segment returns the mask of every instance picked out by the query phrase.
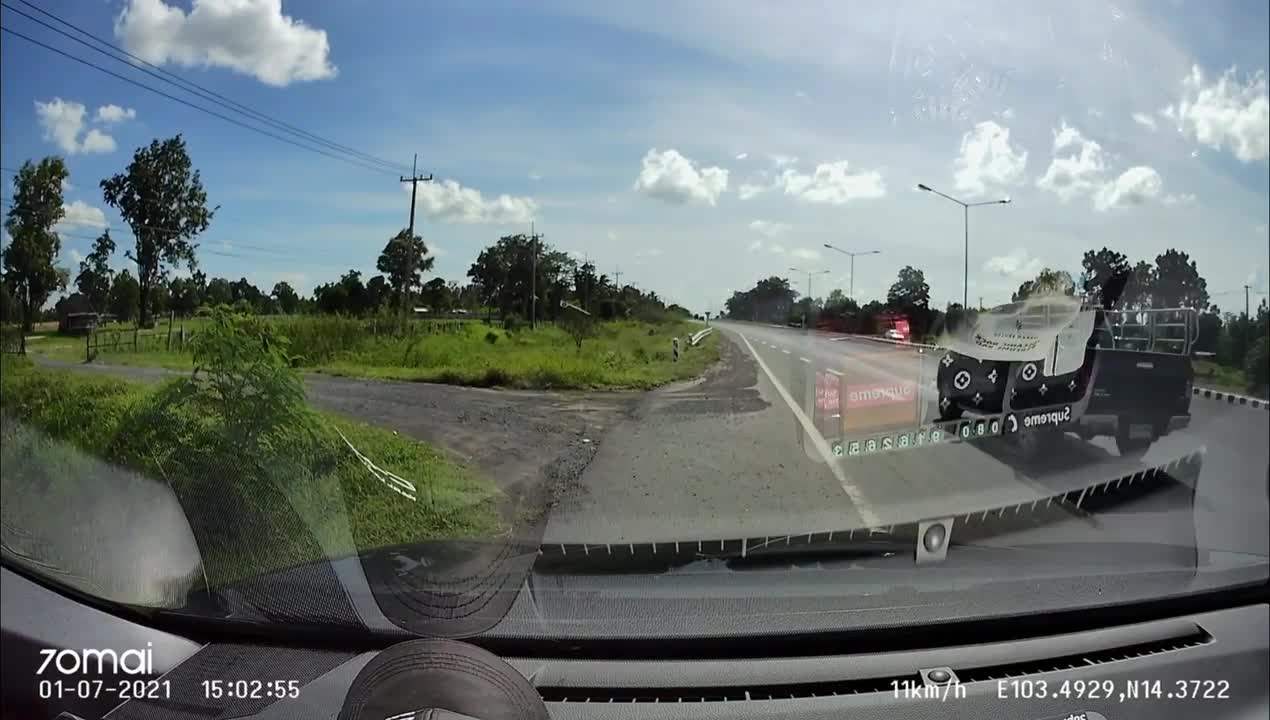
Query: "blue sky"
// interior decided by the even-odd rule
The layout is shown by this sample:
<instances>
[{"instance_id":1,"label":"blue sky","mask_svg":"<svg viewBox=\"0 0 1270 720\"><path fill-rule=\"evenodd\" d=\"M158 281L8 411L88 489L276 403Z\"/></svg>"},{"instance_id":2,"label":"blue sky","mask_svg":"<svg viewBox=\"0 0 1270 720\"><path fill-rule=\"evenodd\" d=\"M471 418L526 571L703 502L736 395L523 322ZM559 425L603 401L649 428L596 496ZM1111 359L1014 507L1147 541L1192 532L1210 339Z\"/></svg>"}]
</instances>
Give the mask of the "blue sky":
<instances>
[{"instance_id":1,"label":"blue sky","mask_svg":"<svg viewBox=\"0 0 1270 720\"><path fill-rule=\"evenodd\" d=\"M831 272L816 280L815 295L848 284L847 259L822 245L882 252L857 261L856 296L881 298L901 265L925 270L935 304L961 298L962 211L951 203L913 188L919 181L969 201L1011 197L1012 204L971 210L970 296L997 303L1044 265L1077 271L1082 250L1107 245L1139 260L1173 247L1192 253L1222 309L1241 307L1243 283L1265 292L1268 267L1267 17L1264 3L1074 1L1060 6L1008 2L770 3L455 3L241 0L31 0L59 17L261 112L367 153L409 165L413 152L439 182L422 190L416 227L437 253L436 274L460 282L480 248L535 221L549 242L697 310L717 309L730 293L772 273L793 276L790 266ZM65 263L86 252L102 221L127 243L121 221L102 201L97 181L125 167L133 148L181 132L219 214L202 241L201 265L212 275L244 276L265 287L286 279L304 293L351 267L371 274L384 241L407 222L409 196L393 176L311 154L199 113L5 35L0 52L0 164L12 169L26 159L57 153L69 160L74 224L64 241ZM163 87L5 9L2 24L156 86Z\"/></svg>"}]
</instances>

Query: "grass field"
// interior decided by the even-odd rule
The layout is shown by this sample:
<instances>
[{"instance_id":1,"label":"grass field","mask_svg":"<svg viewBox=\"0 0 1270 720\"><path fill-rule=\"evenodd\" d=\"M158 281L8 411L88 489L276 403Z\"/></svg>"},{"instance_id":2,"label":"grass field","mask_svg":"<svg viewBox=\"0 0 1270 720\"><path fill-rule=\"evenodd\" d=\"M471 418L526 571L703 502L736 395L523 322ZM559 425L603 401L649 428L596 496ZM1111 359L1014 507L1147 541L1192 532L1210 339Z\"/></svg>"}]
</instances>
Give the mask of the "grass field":
<instances>
[{"instance_id":1,"label":"grass field","mask_svg":"<svg viewBox=\"0 0 1270 720\"><path fill-rule=\"evenodd\" d=\"M565 329L547 325L510 331L478 321L459 322L456 332L428 332L429 321L416 321L407 335L378 331L374 321L324 316L291 316L270 320L291 342L291 351L302 369L339 375L434 382L464 385L523 388L644 389L697 375L718 358L718 338L711 334L698 348L687 347L687 337L703 326L689 321L659 324L626 321L597 324L594 337L585 339L579 351ZM122 351L104 351L98 354L98 362L190 369L193 361L188 353L166 350L167 329L142 332L143 352L130 352L130 334L122 332ZM28 352L68 360L84 360L86 340L50 334L27 343ZM679 362L672 361L672 338L679 337L683 351ZM183 322L187 333L197 332L203 320L197 318Z\"/></svg>"},{"instance_id":2,"label":"grass field","mask_svg":"<svg viewBox=\"0 0 1270 720\"><path fill-rule=\"evenodd\" d=\"M94 539L119 537L120 529L154 523L153 509L169 491L178 501L203 557L205 581L216 585L279 568L381 546L440 538L490 537L503 531L498 515L499 494L494 485L425 444L334 415L309 410L313 430L246 454L217 434L222 431L199 409L166 403L177 383L153 386L37 368L22 359L5 356L0 381L2 501L4 543L58 569L64 578L110 583L93 575ZM392 489L346 446L341 433L363 456L414 485L413 501ZM83 590L128 593L128 588L88 587ZM164 553L161 539L146 552Z\"/></svg>"},{"instance_id":3,"label":"grass field","mask_svg":"<svg viewBox=\"0 0 1270 720\"><path fill-rule=\"evenodd\" d=\"M1227 367L1208 360L1195 360L1194 365L1196 380L1196 385L1245 395L1260 395L1255 391L1250 391L1247 376L1243 370Z\"/></svg>"}]
</instances>

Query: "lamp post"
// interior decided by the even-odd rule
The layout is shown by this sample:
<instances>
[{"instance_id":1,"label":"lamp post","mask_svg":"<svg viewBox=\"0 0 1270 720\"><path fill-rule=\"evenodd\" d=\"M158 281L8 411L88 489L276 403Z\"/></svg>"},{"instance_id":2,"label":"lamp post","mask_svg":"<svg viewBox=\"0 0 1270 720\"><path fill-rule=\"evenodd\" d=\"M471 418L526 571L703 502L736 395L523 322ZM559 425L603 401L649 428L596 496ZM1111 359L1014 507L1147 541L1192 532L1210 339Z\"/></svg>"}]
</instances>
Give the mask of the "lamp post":
<instances>
[{"instance_id":1,"label":"lamp post","mask_svg":"<svg viewBox=\"0 0 1270 720\"><path fill-rule=\"evenodd\" d=\"M849 297L854 301L854 261L857 256L880 254L879 250L862 251L858 252L847 251L828 243L824 243L824 247L828 249L834 250L850 257L850 264Z\"/></svg>"},{"instance_id":2,"label":"lamp post","mask_svg":"<svg viewBox=\"0 0 1270 720\"><path fill-rule=\"evenodd\" d=\"M813 276L827 274L832 272L828 270L818 271L807 271L794 267L789 267L790 271L797 272L805 272L807 275L807 297L809 301L809 309L810 307L810 303L813 299L811 282ZM806 312L803 315L803 327L806 328L806 319L807 321Z\"/></svg>"},{"instance_id":3,"label":"lamp post","mask_svg":"<svg viewBox=\"0 0 1270 720\"><path fill-rule=\"evenodd\" d=\"M996 200L968 203L948 195L923 184L918 184L918 189L938 195L963 207L964 247L963 290L963 308L968 307L968 212L971 207L1000 204L1009 204L1012 200L1008 197Z\"/></svg>"}]
</instances>

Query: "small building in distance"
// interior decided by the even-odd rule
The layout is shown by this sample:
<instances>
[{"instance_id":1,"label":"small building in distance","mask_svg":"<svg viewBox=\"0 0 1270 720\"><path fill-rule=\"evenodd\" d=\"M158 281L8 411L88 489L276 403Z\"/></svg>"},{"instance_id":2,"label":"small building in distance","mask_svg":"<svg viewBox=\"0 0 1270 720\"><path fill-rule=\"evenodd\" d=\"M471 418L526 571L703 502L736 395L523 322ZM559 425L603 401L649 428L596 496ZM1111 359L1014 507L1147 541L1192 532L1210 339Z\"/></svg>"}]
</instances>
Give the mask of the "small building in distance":
<instances>
[{"instance_id":1,"label":"small building in distance","mask_svg":"<svg viewBox=\"0 0 1270 720\"><path fill-rule=\"evenodd\" d=\"M58 320L58 331L62 333L81 334L86 334L92 331L100 321L97 313L91 305L87 297L77 292L64 297L56 303L56 309Z\"/></svg>"}]
</instances>

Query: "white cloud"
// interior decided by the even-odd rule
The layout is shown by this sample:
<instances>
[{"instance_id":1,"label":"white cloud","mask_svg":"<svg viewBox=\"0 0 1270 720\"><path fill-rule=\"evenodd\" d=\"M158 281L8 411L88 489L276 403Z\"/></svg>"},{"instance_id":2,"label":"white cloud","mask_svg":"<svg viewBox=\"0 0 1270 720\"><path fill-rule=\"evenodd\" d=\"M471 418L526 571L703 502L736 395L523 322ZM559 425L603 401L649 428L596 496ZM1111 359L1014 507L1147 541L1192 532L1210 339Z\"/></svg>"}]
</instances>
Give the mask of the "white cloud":
<instances>
[{"instance_id":1,"label":"white cloud","mask_svg":"<svg viewBox=\"0 0 1270 720\"><path fill-rule=\"evenodd\" d=\"M1037 182L1038 188L1054 192L1064 204L1075 198L1087 195L1092 197L1094 209L1101 212L1120 207L1139 205L1157 197L1167 204L1176 204L1193 200L1191 195L1163 195L1163 179L1153 167L1142 165L1132 166L1109 180L1105 150L1097 142L1084 137L1081 132L1064 121L1059 129L1054 131L1054 157L1047 171ZM1068 149L1079 151L1060 157L1059 152Z\"/></svg>"},{"instance_id":2,"label":"white cloud","mask_svg":"<svg viewBox=\"0 0 1270 720\"><path fill-rule=\"evenodd\" d=\"M1162 180L1158 172L1149 166L1135 166L1126 170L1113 180L1102 185L1094 195L1094 203L1095 209L1102 211L1127 205L1139 205L1161 194Z\"/></svg>"},{"instance_id":3,"label":"white cloud","mask_svg":"<svg viewBox=\"0 0 1270 720\"><path fill-rule=\"evenodd\" d=\"M956 189L972 196L985 194L988 185L1014 185L1023 180L1028 154L1025 150L1012 148L1009 142L1009 130L991 121L977 123L974 129L963 136L959 156L954 163L956 170L954 180Z\"/></svg>"},{"instance_id":4,"label":"white cloud","mask_svg":"<svg viewBox=\"0 0 1270 720\"><path fill-rule=\"evenodd\" d=\"M130 0L115 20L114 32L127 50L154 64L174 63L186 67L221 67L254 77L270 86L285 86L293 82L333 78L338 70L329 60L330 50L326 32L282 13L282 0L193 0L189 13L162 0Z\"/></svg>"},{"instance_id":5,"label":"white cloud","mask_svg":"<svg viewBox=\"0 0 1270 720\"><path fill-rule=\"evenodd\" d=\"M1265 160L1270 154L1270 100L1267 95L1267 82L1265 72L1259 71L1242 82L1237 80L1233 66L1210 84L1206 84L1203 73L1198 66L1193 66L1190 74L1183 82L1183 97L1177 104L1168 106L1161 111L1164 116L1176 121L1178 129L1202 144L1214 149L1228 148L1243 162Z\"/></svg>"},{"instance_id":6,"label":"white cloud","mask_svg":"<svg viewBox=\"0 0 1270 720\"><path fill-rule=\"evenodd\" d=\"M746 183L738 186L738 197L742 200L748 200L766 191L768 189L763 186Z\"/></svg>"},{"instance_id":7,"label":"white cloud","mask_svg":"<svg viewBox=\"0 0 1270 720\"><path fill-rule=\"evenodd\" d=\"M44 132L44 139L52 141L68 154L75 154L79 148L78 136L83 127L85 111L84 105L62 100L59 96L46 103L35 100L36 113Z\"/></svg>"},{"instance_id":8,"label":"white cloud","mask_svg":"<svg viewBox=\"0 0 1270 720\"><path fill-rule=\"evenodd\" d=\"M809 260L820 260L822 257L821 253L817 250L809 248L795 248L790 251L790 256L796 259Z\"/></svg>"},{"instance_id":9,"label":"white cloud","mask_svg":"<svg viewBox=\"0 0 1270 720\"><path fill-rule=\"evenodd\" d=\"M64 215L54 228L63 231L81 227L104 228L109 226L104 213L101 209L87 204L82 201L77 200L63 205Z\"/></svg>"},{"instance_id":10,"label":"white cloud","mask_svg":"<svg viewBox=\"0 0 1270 720\"><path fill-rule=\"evenodd\" d=\"M96 121L107 124L113 124L136 118L136 110L132 108L125 108L112 104L98 107L96 114Z\"/></svg>"},{"instance_id":11,"label":"white cloud","mask_svg":"<svg viewBox=\"0 0 1270 720\"><path fill-rule=\"evenodd\" d=\"M1026 249L1019 247L1006 254L989 258L982 266L984 272L992 273L1011 280L1020 281L1034 277L1039 273L1043 266L1039 259L1030 256Z\"/></svg>"},{"instance_id":12,"label":"white cloud","mask_svg":"<svg viewBox=\"0 0 1270 720\"><path fill-rule=\"evenodd\" d=\"M1132 116L1133 121L1151 130L1155 130L1157 126L1155 118L1150 115L1138 112L1134 112Z\"/></svg>"},{"instance_id":13,"label":"white cloud","mask_svg":"<svg viewBox=\"0 0 1270 720\"><path fill-rule=\"evenodd\" d=\"M51 141L67 154L112 152L115 148L115 143L112 137L92 128L81 140L80 136L84 129L86 110L84 104L63 100L58 96L47 102L35 101L35 108L38 120L44 132L43 139Z\"/></svg>"},{"instance_id":14,"label":"white cloud","mask_svg":"<svg viewBox=\"0 0 1270 720\"><path fill-rule=\"evenodd\" d=\"M612 229L608 229L606 235L609 241L617 241L619 235Z\"/></svg>"},{"instance_id":15,"label":"white cloud","mask_svg":"<svg viewBox=\"0 0 1270 720\"><path fill-rule=\"evenodd\" d=\"M820 204L843 205L852 200L882 198L886 193L886 187L881 175L876 170L853 174L848 171L848 161L841 161L819 164L810 175L799 173L791 168L785 169L778 179L778 185L783 187L785 194L797 197L807 202Z\"/></svg>"},{"instance_id":16,"label":"white cloud","mask_svg":"<svg viewBox=\"0 0 1270 720\"><path fill-rule=\"evenodd\" d=\"M1010 107L1007 107L998 114L1000 118L1006 121L1010 121L1014 119L1016 115L1014 109Z\"/></svg>"},{"instance_id":17,"label":"white cloud","mask_svg":"<svg viewBox=\"0 0 1270 720\"><path fill-rule=\"evenodd\" d=\"M700 168L673 148L662 152L651 148L644 157L639 175L634 185L635 190L651 197L672 203L681 203L691 200L714 205L719 197L727 188L729 172L725 169L717 167Z\"/></svg>"},{"instance_id":18,"label":"white cloud","mask_svg":"<svg viewBox=\"0 0 1270 720\"><path fill-rule=\"evenodd\" d=\"M1087 114L1092 117L1096 119L1101 119L1104 115L1103 111L1097 108L1091 107L1087 109Z\"/></svg>"},{"instance_id":19,"label":"white cloud","mask_svg":"<svg viewBox=\"0 0 1270 720\"><path fill-rule=\"evenodd\" d=\"M444 222L470 224L522 224L530 222L536 214L537 206L531 198L503 194L487 200L479 190L463 186L456 181L448 179L440 182L420 183L418 189L417 208L430 218ZM402 184L403 188L409 190L409 184Z\"/></svg>"},{"instance_id":20,"label":"white cloud","mask_svg":"<svg viewBox=\"0 0 1270 720\"><path fill-rule=\"evenodd\" d=\"M1105 171L1104 152L1098 143L1084 138L1079 131L1063 122L1059 130L1054 131L1054 157L1045 173L1036 183L1039 188L1053 192L1065 203L1083 194L1095 192L1102 183L1102 176ZM1060 157L1057 152L1073 146L1079 147L1079 153Z\"/></svg>"},{"instance_id":21,"label":"white cloud","mask_svg":"<svg viewBox=\"0 0 1270 720\"><path fill-rule=\"evenodd\" d=\"M72 247L69 251L69 255L72 262L76 267L84 260L84 256L77 250Z\"/></svg>"},{"instance_id":22,"label":"white cloud","mask_svg":"<svg viewBox=\"0 0 1270 720\"><path fill-rule=\"evenodd\" d=\"M537 172L530 172L528 175L528 179L532 181L538 181L542 179L543 175Z\"/></svg>"},{"instance_id":23,"label":"white cloud","mask_svg":"<svg viewBox=\"0 0 1270 720\"><path fill-rule=\"evenodd\" d=\"M738 161L747 159L748 157L748 153L743 152L736 155L735 158Z\"/></svg>"},{"instance_id":24,"label":"white cloud","mask_svg":"<svg viewBox=\"0 0 1270 720\"><path fill-rule=\"evenodd\" d=\"M116 144L113 138L97 129L93 128L88 131L80 145L80 151L86 153L106 153L113 152L116 148Z\"/></svg>"},{"instance_id":25,"label":"white cloud","mask_svg":"<svg viewBox=\"0 0 1270 720\"><path fill-rule=\"evenodd\" d=\"M754 232L769 238L775 238L782 237L787 234L790 228L787 224L755 219L749 225L749 229Z\"/></svg>"},{"instance_id":26,"label":"white cloud","mask_svg":"<svg viewBox=\"0 0 1270 720\"><path fill-rule=\"evenodd\" d=\"M1167 205L1175 205L1188 204L1193 202L1197 199L1195 195L1191 193L1183 193L1181 194L1167 194L1162 198L1162 202Z\"/></svg>"},{"instance_id":27,"label":"white cloud","mask_svg":"<svg viewBox=\"0 0 1270 720\"><path fill-rule=\"evenodd\" d=\"M777 168L781 168L792 165L799 159L794 156L778 153L774 153L770 155L770 159L773 165Z\"/></svg>"}]
</instances>

